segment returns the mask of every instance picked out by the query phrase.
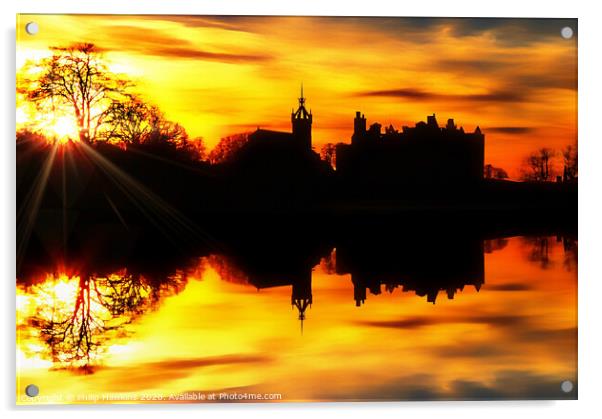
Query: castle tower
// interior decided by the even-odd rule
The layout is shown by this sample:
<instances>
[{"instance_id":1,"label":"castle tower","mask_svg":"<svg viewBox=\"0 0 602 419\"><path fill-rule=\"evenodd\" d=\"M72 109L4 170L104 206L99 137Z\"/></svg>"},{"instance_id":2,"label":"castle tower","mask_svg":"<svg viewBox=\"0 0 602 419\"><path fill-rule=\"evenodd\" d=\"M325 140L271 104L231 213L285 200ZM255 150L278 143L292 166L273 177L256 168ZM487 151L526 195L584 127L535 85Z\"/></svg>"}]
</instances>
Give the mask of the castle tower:
<instances>
[{"instance_id":1,"label":"castle tower","mask_svg":"<svg viewBox=\"0 0 602 419\"><path fill-rule=\"evenodd\" d=\"M292 132L295 139L305 150L312 150L311 136L312 116L311 111L308 112L305 107L305 98L303 95L303 87L301 84L301 95L299 101L298 110L291 112Z\"/></svg>"},{"instance_id":2,"label":"castle tower","mask_svg":"<svg viewBox=\"0 0 602 419\"><path fill-rule=\"evenodd\" d=\"M354 120L354 131L352 137L352 145L362 141L366 138L366 118L361 112L357 111Z\"/></svg>"}]
</instances>

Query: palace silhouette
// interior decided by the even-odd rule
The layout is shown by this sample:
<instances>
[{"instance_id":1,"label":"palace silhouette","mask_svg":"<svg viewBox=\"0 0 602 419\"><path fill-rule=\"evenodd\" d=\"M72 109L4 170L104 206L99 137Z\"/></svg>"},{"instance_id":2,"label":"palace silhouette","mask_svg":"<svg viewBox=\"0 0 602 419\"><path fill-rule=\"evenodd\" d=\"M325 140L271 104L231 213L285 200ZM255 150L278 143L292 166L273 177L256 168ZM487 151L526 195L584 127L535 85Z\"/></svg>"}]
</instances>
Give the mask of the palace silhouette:
<instances>
[{"instance_id":1,"label":"palace silhouette","mask_svg":"<svg viewBox=\"0 0 602 419\"><path fill-rule=\"evenodd\" d=\"M381 124L373 123L367 130L365 116L358 111L354 120L354 130L350 144L338 144L336 148L337 171L343 176L358 182L385 179L402 181L407 184L437 185L455 183L474 183L482 180L484 164L484 135L478 126L473 133L466 133L462 127L458 128L452 119L448 119L446 127L439 127L435 114L427 117L427 122L419 122L413 127L403 126L400 133L390 124L383 134Z\"/></svg>"},{"instance_id":2,"label":"palace silhouette","mask_svg":"<svg viewBox=\"0 0 602 419\"><path fill-rule=\"evenodd\" d=\"M417 122L414 127L403 126L400 133L390 124L382 133L382 124L374 123L367 128L366 116L357 111L354 121L354 129L350 144L340 143L336 145L336 169L339 176L353 183L389 182L429 186L457 183L467 184L475 183L483 179L484 167L484 135L478 126L473 133L466 133L463 128L456 125L453 119L449 119L444 127L440 127L434 114L427 117L427 122ZM302 158L308 168L322 166L319 155L312 150L312 132L313 114L305 108L306 100L301 87L301 95L298 99L298 109L291 112L292 133L286 132L258 129L249 136L249 141L239 154L238 159L240 165L249 165L249 160L263 161L259 154L270 155L275 158L284 157L290 160L292 155Z\"/></svg>"}]
</instances>

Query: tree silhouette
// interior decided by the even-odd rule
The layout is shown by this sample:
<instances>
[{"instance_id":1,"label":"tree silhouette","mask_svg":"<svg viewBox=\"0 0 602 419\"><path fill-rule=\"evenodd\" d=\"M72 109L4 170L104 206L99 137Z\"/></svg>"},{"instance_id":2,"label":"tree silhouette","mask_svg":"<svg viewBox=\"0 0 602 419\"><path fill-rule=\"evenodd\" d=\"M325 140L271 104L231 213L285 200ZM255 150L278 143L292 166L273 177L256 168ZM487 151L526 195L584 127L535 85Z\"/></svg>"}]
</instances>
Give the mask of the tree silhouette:
<instances>
[{"instance_id":1,"label":"tree silhouette","mask_svg":"<svg viewBox=\"0 0 602 419\"><path fill-rule=\"evenodd\" d=\"M35 104L40 113L51 112L62 115L72 114L75 118L80 140L89 143L95 141L104 122L109 109L115 101L123 98L132 83L110 72L103 60L99 50L95 45L88 43L72 45L68 47L52 47L52 56L42 59L36 63L29 63L38 71L30 71L26 74L36 74L33 78L23 77L18 92L24 95L26 99Z\"/></svg>"},{"instance_id":2,"label":"tree silhouette","mask_svg":"<svg viewBox=\"0 0 602 419\"><path fill-rule=\"evenodd\" d=\"M137 151L158 156L163 159L184 161L204 160L206 156L206 148L202 137L190 138L184 127L179 124L167 120L164 115L157 107L146 104L141 98L133 96L127 100L121 102L117 101L113 102L107 111L106 123L108 128L103 134L102 140L110 143L136 146Z\"/></svg>"},{"instance_id":3,"label":"tree silhouette","mask_svg":"<svg viewBox=\"0 0 602 419\"><path fill-rule=\"evenodd\" d=\"M562 150L562 154L564 163L564 180L572 180L577 179L578 173L578 150L576 145L568 145Z\"/></svg>"},{"instance_id":4,"label":"tree silhouette","mask_svg":"<svg viewBox=\"0 0 602 419\"><path fill-rule=\"evenodd\" d=\"M132 97L126 101L114 101L107 110L106 122L109 127L103 136L105 141L112 142L138 144L146 140L154 128L151 123L152 109L138 97Z\"/></svg>"},{"instance_id":5,"label":"tree silhouette","mask_svg":"<svg viewBox=\"0 0 602 419\"><path fill-rule=\"evenodd\" d=\"M95 286L101 303L113 316L117 316L129 314L140 314L144 312L146 308L154 303L150 297L153 295L151 286L141 274L135 273L122 272L118 274L109 275L105 278L94 278Z\"/></svg>"},{"instance_id":6,"label":"tree silhouette","mask_svg":"<svg viewBox=\"0 0 602 419\"><path fill-rule=\"evenodd\" d=\"M491 164L488 164L484 166L484 178L487 179L506 179L508 178L508 174L504 169L492 166Z\"/></svg>"},{"instance_id":7,"label":"tree silhouette","mask_svg":"<svg viewBox=\"0 0 602 419\"><path fill-rule=\"evenodd\" d=\"M529 181L548 181L553 179L553 168L551 160L555 153L554 151L548 148L542 148L531 154L525 159L522 171L522 179Z\"/></svg>"},{"instance_id":8,"label":"tree silhouette","mask_svg":"<svg viewBox=\"0 0 602 419\"><path fill-rule=\"evenodd\" d=\"M179 149L183 152L189 156L194 160L205 160L208 158L207 153L207 149L203 137L196 137L194 138L190 138L180 144Z\"/></svg>"},{"instance_id":9,"label":"tree silhouette","mask_svg":"<svg viewBox=\"0 0 602 419\"><path fill-rule=\"evenodd\" d=\"M218 144L212 149L208 156L208 160L213 164L223 163L227 161L241 148L248 142L249 137L249 133L240 133L222 138Z\"/></svg>"},{"instance_id":10,"label":"tree silhouette","mask_svg":"<svg viewBox=\"0 0 602 419\"><path fill-rule=\"evenodd\" d=\"M328 144L323 145L320 151L320 155L321 159L327 162L331 167L336 168L336 144L330 143L326 143Z\"/></svg>"}]
</instances>

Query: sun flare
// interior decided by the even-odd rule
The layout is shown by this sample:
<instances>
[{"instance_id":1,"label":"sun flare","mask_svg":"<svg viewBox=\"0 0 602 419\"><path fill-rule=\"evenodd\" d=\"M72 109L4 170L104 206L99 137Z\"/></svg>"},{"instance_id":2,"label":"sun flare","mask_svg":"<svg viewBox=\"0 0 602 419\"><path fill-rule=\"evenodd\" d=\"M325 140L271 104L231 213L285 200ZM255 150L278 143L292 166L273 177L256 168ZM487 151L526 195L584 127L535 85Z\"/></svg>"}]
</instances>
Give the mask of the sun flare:
<instances>
[{"instance_id":1,"label":"sun flare","mask_svg":"<svg viewBox=\"0 0 602 419\"><path fill-rule=\"evenodd\" d=\"M69 140L74 141L78 140L78 136L77 124L74 118L64 115L66 116L51 117L44 125L44 130L49 138L53 138L62 143L67 143Z\"/></svg>"}]
</instances>

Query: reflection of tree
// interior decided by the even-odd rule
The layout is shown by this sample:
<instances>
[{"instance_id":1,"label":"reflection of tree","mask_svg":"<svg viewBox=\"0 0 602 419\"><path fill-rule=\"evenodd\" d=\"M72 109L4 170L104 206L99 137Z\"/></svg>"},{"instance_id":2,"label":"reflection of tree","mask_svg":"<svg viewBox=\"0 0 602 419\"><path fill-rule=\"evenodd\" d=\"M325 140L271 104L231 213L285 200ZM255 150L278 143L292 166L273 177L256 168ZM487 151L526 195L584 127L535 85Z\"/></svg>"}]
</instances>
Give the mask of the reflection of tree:
<instances>
[{"instance_id":1,"label":"reflection of tree","mask_svg":"<svg viewBox=\"0 0 602 419\"><path fill-rule=\"evenodd\" d=\"M331 275L336 273L336 248L332 249L332 250L329 255L321 259L320 263L320 267L323 271L325 273Z\"/></svg>"},{"instance_id":2,"label":"reflection of tree","mask_svg":"<svg viewBox=\"0 0 602 419\"><path fill-rule=\"evenodd\" d=\"M138 316L155 308L162 298L179 292L184 288L188 277L185 272L177 271L160 279L138 273L123 271L103 277L92 275L69 278L65 276L57 278L49 277L47 281L33 286L30 293L37 307L29 323L40 331L40 336L47 345L53 362L63 366L90 369L90 364L103 353L106 342L125 331L124 327Z\"/></svg>"},{"instance_id":3,"label":"reflection of tree","mask_svg":"<svg viewBox=\"0 0 602 419\"><path fill-rule=\"evenodd\" d=\"M546 269L550 267L551 263L550 256L550 245L548 237L532 237L527 239L531 246L531 248L528 256L529 260L535 262L539 262L542 269Z\"/></svg>"},{"instance_id":4,"label":"reflection of tree","mask_svg":"<svg viewBox=\"0 0 602 419\"><path fill-rule=\"evenodd\" d=\"M151 299L152 293L151 287L139 273L135 274L130 274L124 273L120 275L110 275L106 278L99 278L94 280L96 292L100 295L102 305L107 308L113 316L123 315L129 313L142 313Z\"/></svg>"},{"instance_id":5,"label":"reflection of tree","mask_svg":"<svg viewBox=\"0 0 602 419\"><path fill-rule=\"evenodd\" d=\"M502 238L498 238L494 239L488 239L484 240L484 252L487 253L492 253L495 251L504 249L507 245L508 243L508 239Z\"/></svg>"},{"instance_id":6,"label":"reflection of tree","mask_svg":"<svg viewBox=\"0 0 602 419\"><path fill-rule=\"evenodd\" d=\"M52 316L48 318L40 317L38 319L42 334L51 351L53 361L66 363L87 364L100 343L97 337L99 333L104 331L105 327L100 310L98 296L94 289L90 287L91 280L84 278L75 278L77 282L75 296L75 301L72 312L52 308Z\"/></svg>"},{"instance_id":7,"label":"reflection of tree","mask_svg":"<svg viewBox=\"0 0 602 419\"><path fill-rule=\"evenodd\" d=\"M527 257L530 261L538 263L542 269L547 269L552 266L552 261L550 259L550 245L548 237L526 237L522 240L529 246Z\"/></svg>"},{"instance_id":8,"label":"reflection of tree","mask_svg":"<svg viewBox=\"0 0 602 419\"><path fill-rule=\"evenodd\" d=\"M208 265L219 275L222 280L229 282L241 284L249 284L249 277L242 270L238 269L234 263L227 257L223 255L215 254L206 258Z\"/></svg>"},{"instance_id":9,"label":"reflection of tree","mask_svg":"<svg viewBox=\"0 0 602 419\"><path fill-rule=\"evenodd\" d=\"M578 251L577 240L569 236L560 235L556 237L524 237L523 241L527 246L527 257L530 261L538 263L542 269L549 269L554 263L551 258L551 254L553 250L553 240L562 245L564 255L563 266L568 272L576 271L577 267L577 259Z\"/></svg>"},{"instance_id":10,"label":"reflection of tree","mask_svg":"<svg viewBox=\"0 0 602 419\"><path fill-rule=\"evenodd\" d=\"M576 272L578 264L578 245L577 240L567 237L562 237L563 246L564 252L564 260L563 264L565 269L569 272Z\"/></svg>"}]
</instances>

